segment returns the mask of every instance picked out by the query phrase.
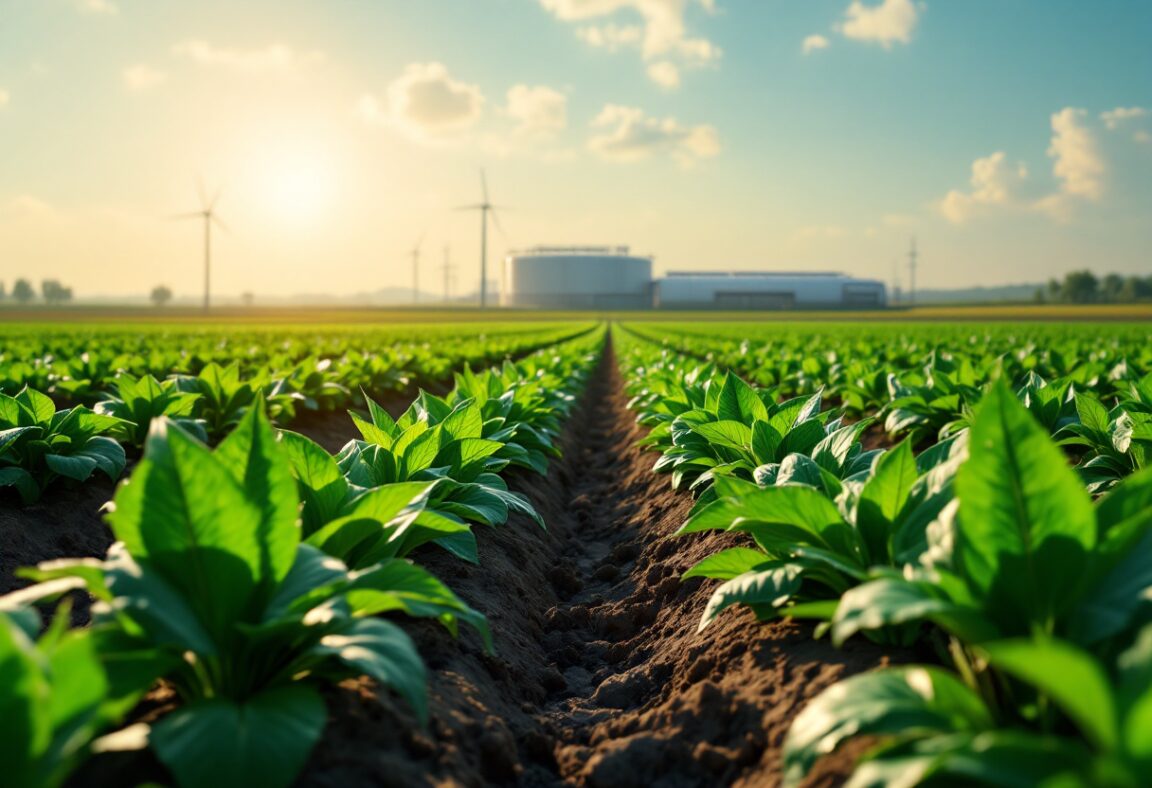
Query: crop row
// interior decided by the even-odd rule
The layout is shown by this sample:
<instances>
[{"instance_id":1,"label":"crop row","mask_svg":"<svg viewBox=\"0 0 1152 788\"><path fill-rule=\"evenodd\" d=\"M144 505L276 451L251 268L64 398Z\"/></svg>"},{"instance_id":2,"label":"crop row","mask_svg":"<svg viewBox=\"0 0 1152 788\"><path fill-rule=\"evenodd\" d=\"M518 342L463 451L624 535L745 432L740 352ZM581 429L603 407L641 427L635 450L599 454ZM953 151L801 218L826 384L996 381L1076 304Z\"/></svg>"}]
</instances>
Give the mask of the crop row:
<instances>
[{"instance_id":1,"label":"crop row","mask_svg":"<svg viewBox=\"0 0 1152 788\"><path fill-rule=\"evenodd\" d=\"M491 649L488 621L410 557L423 545L439 547L466 562L478 562L474 525L501 526L513 511L540 520L527 498L510 491L502 475L509 467L542 474L557 451L557 433L597 357L604 329L479 374L460 372L445 398L423 392L397 420L370 400L368 418L352 417L361 435L333 456L301 434L275 430L259 402L246 410L237 426L213 450L173 418L153 419L142 460L116 492L106 518L117 540L103 559L55 560L21 572L38 583L0 599L0 661L5 671L0 707L5 746L5 785L59 785L89 754L149 748L181 786L289 785L303 766L328 720L320 689L347 676L367 675L402 694L420 719L426 719L425 666L410 637L390 619L397 614L437 620L455 634L461 621L475 629ZM175 694L175 708L153 722L133 721L132 709L159 682ZM90 628L67 628L69 593L85 591L95 599ZM63 599L45 632L37 606Z\"/></svg>"},{"instance_id":2,"label":"crop row","mask_svg":"<svg viewBox=\"0 0 1152 788\"><path fill-rule=\"evenodd\" d=\"M889 648L936 655L929 663L889 668L852 677L824 691L796 718L784 746L786 782L797 785L821 757L862 736L870 746L848 784L855 786L938 784L1139 786L1152 771L1152 472L1127 464L1104 486L1091 473L1073 470L1038 402L1043 386L1005 360L964 407L963 424L918 452L915 435L888 449L866 448L859 439L870 424L822 407L822 381L812 380L807 394L788 398L775 388L752 385L733 371L662 347L624 330L616 342L638 420L652 428L645 442L661 455L654 468L697 497L681 536L717 529L743 535L747 543L706 557L684 575L719 580L700 621L701 630L732 606L746 606L761 620L790 617L815 620L815 635L839 643L862 636ZM1068 399L1080 430L1099 401L1145 385L1148 379L1119 375L1105 383L1089 377ZM709 356L707 339L692 339L695 356ZM1134 408L1134 398L1113 407Z\"/></svg>"},{"instance_id":3,"label":"crop row","mask_svg":"<svg viewBox=\"0 0 1152 788\"><path fill-rule=\"evenodd\" d=\"M309 338L336 353L332 338L284 335L276 352L255 344L257 335L224 341L216 335L200 333L183 337L183 349L143 351L140 338L123 333L103 337L99 344L84 350L91 338L83 333L32 338L8 346L0 368L7 374L0 386L0 487L14 488L26 504L36 501L52 481L62 477L82 482L98 471L115 480L126 467L125 445L136 451L143 447L151 422L164 415L204 442L217 443L237 425L252 406L261 401L274 424L291 425L301 413L345 409L359 398L353 393L393 394L408 387L414 378L422 383L440 381L465 364L485 365L586 333L588 328L544 326L538 329L510 331L486 337L461 337L455 327L434 345L396 343L404 334L340 333L342 348L336 356L314 349L301 358ZM370 341L389 336L394 343L377 349L356 349L352 335ZM57 400L78 403L57 411ZM154 335L166 344L180 338Z\"/></svg>"},{"instance_id":4,"label":"crop row","mask_svg":"<svg viewBox=\"0 0 1152 788\"><path fill-rule=\"evenodd\" d=\"M892 440L908 438L917 449L939 444L971 427L980 401L999 381L1007 385L1053 439L1068 453L1093 493L1103 492L1125 476L1147 465L1152 452L1152 345L1146 328L1015 326L969 329L934 325L919 327L837 328L779 330L769 343L762 328L729 327L725 334L707 334L700 330L632 325L635 335L735 372L749 381L788 397L819 394L840 406L846 417L872 420ZM745 338L735 341L728 337L738 333Z\"/></svg>"}]
</instances>

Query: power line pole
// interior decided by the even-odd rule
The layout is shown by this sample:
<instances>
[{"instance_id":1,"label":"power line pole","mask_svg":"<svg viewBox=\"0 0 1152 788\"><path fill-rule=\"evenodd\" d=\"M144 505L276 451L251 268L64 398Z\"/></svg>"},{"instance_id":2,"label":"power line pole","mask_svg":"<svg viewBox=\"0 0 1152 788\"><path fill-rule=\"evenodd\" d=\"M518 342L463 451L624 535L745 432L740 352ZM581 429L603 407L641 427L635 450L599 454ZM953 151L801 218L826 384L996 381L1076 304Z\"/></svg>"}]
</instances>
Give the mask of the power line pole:
<instances>
[{"instance_id":1,"label":"power line pole","mask_svg":"<svg viewBox=\"0 0 1152 788\"><path fill-rule=\"evenodd\" d=\"M916 297L916 272L918 257L917 245L915 236L912 236L909 254L909 286L908 301L909 305L914 306Z\"/></svg>"}]
</instances>

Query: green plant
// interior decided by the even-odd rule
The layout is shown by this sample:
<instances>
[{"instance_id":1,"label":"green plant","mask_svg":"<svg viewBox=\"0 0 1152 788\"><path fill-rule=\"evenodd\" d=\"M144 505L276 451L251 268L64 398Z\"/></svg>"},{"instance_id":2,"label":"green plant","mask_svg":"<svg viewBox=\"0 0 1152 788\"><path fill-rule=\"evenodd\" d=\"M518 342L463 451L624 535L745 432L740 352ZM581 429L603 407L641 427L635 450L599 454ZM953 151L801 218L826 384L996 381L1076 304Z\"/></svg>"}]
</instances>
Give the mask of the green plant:
<instances>
[{"instance_id":1,"label":"green plant","mask_svg":"<svg viewBox=\"0 0 1152 788\"><path fill-rule=\"evenodd\" d=\"M208 440L202 421L192 418L200 393L179 391L174 380L158 381L149 374L137 378L125 372L116 378L117 396L98 402L94 409L98 413L115 417L125 422L121 433L125 441L136 447L143 447L153 420L162 416L167 416L191 434L202 440Z\"/></svg>"},{"instance_id":2,"label":"green plant","mask_svg":"<svg viewBox=\"0 0 1152 788\"><path fill-rule=\"evenodd\" d=\"M326 711L317 687L349 676L368 675L400 692L422 719L425 715L424 667L410 639L396 624L373 616L390 611L439 619L453 631L461 618L487 632L485 621L426 571L402 559L390 559L357 572L301 541L297 517L299 499L289 465L261 408L254 406L214 453L165 418L154 422L143 460L117 492L108 520L118 540L103 561L88 559L48 563L25 573L42 583L20 593L23 600L54 596L70 587L84 587L95 596L92 631L101 641L101 658L116 663L164 665L160 673L179 695L181 705L149 728L147 741L181 786L288 785L325 727ZM155 671L139 669L136 682L146 688Z\"/></svg>"},{"instance_id":3,"label":"green plant","mask_svg":"<svg viewBox=\"0 0 1152 788\"><path fill-rule=\"evenodd\" d=\"M901 786L947 784L994 786L1055 785L1139 788L1152 772L1152 627L1145 627L1109 670L1099 659L1072 644L1050 639L1020 639L988 643L981 651L991 665L1018 682L1011 711L998 710L953 674L938 667L914 666L887 669L852 677L822 692L795 720L785 741L785 785L798 785L817 760L853 738L863 736L880 739L859 763L848 786Z\"/></svg>"},{"instance_id":4,"label":"green plant","mask_svg":"<svg viewBox=\"0 0 1152 788\"><path fill-rule=\"evenodd\" d=\"M403 558L422 544L434 542L455 555L473 563L478 562L476 542L470 526L450 512L437 509L433 502L444 480L398 482L365 489L353 484L342 474L334 457L307 437L283 430L279 438L290 461L302 502L301 516L303 541L343 560L351 569L367 566L387 558Z\"/></svg>"},{"instance_id":5,"label":"green plant","mask_svg":"<svg viewBox=\"0 0 1152 788\"><path fill-rule=\"evenodd\" d=\"M87 630L67 631L67 610L60 613L38 641L33 640L40 627L40 616L29 610L9 610L0 613L0 721L0 755L3 759L4 784L16 788L41 788L61 785L88 753L91 742L108 726L115 723L134 704L140 693L115 698L95 647L94 639Z\"/></svg>"},{"instance_id":6,"label":"green plant","mask_svg":"<svg viewBox=\"0 0 1152 788\"><path fill-rule=\"evenodd\" d=\"M880 566L899 568L917 561L927 547L929 525L952 499L952 477L965 452L961 441L915 460L908 441L880 457L868 479L846 485L835 500L828 498L817 475L809 484L797 479L778 486L763 487L730 477L715 480L716 499L696 509L676 535L722 530L751 535L756 547L732 547L702 560L685 573L682 578L706 577L725 581L715 589L701 618L701 630L724 610L736 604L748 605L761 620L783 615L830 618L842 593L867 580L870 568ZM904 640L908 635L894 631L889 637Z\"/></svg>"},{"instance_id":7,"label":"green plant","mask_svg":"<svg viewBox=\"0 0 1152 788\"><path fill-rule=\"evenodd\" d=\"M997 385L987 395L970 433L970 458L956 474L957 504L947 508L929 532L932 537L921 566L907 573L878 572L876 578L845 593L836 612L832 632L838 643L858 631L918 621L932 622L966 644L1029 635L1065 638L1087 646L1124 631L1149 610L1142 597L1152 586L1148 562L1141 559L1152 545L1152 471L1131 476L1095 504L1058 449L1005 385Z\"/></svg>"},{"instance_id":8,"label":"green plant","mask_svg":"<svg viewBox=\"0 0 1152 788\"><path fill-rule=\"evenodd\" d=\"M47 486L59 476L85 482L97 469L114 481L123 470L126 463L124 450L118 442L104 434L128 426L127 422L111 416L96 413L83 406L57 411L51 399L42 393L26 387L13 397L0 393L0 486L15 487L25 504L37 501Z\"/></svg>"},{"instance_id":9,"label":"green plant","mask_svg":"<svg viewBox=\"0 0 1152 788\"><path fill-rule=\"evenodd\" d=\"M428 507L468 522L497 525L506 521L511 510L526 514L543 526L542 521L526 497L510 491L498 472L509 464L509 460L496 456L505 445L499 441L483 437L484 426L483 411L474 399L463 400L452 406L437 398L421 395L398 420L393 420L385 410L369 399L369 422L352 416L364 439L351 442L338 455L339 468L351 483L368 488L408 481L443 481L429 499Z\"/></svg>"}]
</instances>

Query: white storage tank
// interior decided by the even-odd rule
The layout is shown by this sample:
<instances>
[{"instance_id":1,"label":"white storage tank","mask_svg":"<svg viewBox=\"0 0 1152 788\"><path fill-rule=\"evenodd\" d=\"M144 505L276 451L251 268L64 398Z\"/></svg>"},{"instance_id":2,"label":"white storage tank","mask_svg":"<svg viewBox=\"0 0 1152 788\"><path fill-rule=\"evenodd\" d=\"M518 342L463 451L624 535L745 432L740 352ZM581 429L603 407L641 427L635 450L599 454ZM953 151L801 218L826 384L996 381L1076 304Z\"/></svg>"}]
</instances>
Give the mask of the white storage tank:
<instances>
[{"instance_id":1,"label":"white storage tank","mask_svg":"<svg viewBox=\"0 0 1152 788\"><path fill-rule=\"evenodd\" d=\"M652 307L652 261L650 257L632 255L628 246L541 246L509 254L505 260L505 289L504 302L505 306L563 309L643 309Z\"/></svg>"},{"instance_id":2,"label":"white storage tank","mask_svg":"<svg viewBox=\"0 0 1152 788\"><path fill-rule=\"evenodd\" d=\"M886 305L886 287L881 281L850 277L842 273L824 272L737 272L672 272L655 284L655 305L664 308L704 308L742 310L755 309L804 309L881 308Z\"/></svg>"}]
</instances>

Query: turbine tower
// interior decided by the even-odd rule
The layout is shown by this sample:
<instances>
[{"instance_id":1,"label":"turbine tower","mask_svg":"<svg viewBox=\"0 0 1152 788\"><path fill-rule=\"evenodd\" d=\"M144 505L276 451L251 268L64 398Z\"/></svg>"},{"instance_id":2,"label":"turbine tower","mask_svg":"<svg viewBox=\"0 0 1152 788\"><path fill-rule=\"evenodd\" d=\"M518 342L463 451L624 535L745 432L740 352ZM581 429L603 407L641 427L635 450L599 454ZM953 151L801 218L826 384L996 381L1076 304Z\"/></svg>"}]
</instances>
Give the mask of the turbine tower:
<instances>
[{"instance_id":1,"label":"turbine tower","mask_svg":"<svg viewBox=\"0 0 1152 788\"><path fill-rule=\"evenodd\" d=\"M412 296L414 305L419 304L419 264L421 247L425 236L422 234L409 253L412 259Z\"/></svg>"},{"instance_id":2,"label":"turbine tower","mask_svg":"<svg viewBox=\"0 0 1152 788\"><path fill-rule=\"evenodd\" d=\"M219 219L215 212L215 207L220 197L221 189L217 190L214 196L209 200L202 180L198 179L197 188L201 206L200 210L176 215L171 218L176 219L201 219L203 223L204 245L204 286L203 309L206 314L210 310L211 302L211 231L213 222L222 229L227 230L227 226Z\"/></svg>"},{"instance_id":3,"label":"turbine tower","mask_svg":"<svg viewBox=\"0 0 1152 788\"><path fill-rule=\"evenodd\" d=\"M479 305L482 309L487 307L487 255L488 217L490 212L498 230L502 231L496 211L497 207L490 202L485 172L482 168L480 172L482 191L482 199L480 203L458 207L457 210L474 210L479 211L481 219L480 277Z\"/></svg>"},{"instance_id":4,"label":"turbine tower","mask_svg":"<svg viewBox=\"0 0 1152 788\"><path fill-rule=\"evenodd\" d=\"M443 273L444 301L446 305L449 301L450 297L450 289L452 276L455 266L450 263L450 247L446 245L444 248L444 262L441 268Z\"/></svg>"},{"instance_id":5,"label":"turbine tower","mask_svg":"<svg viewBox=\"0 0 1152 788\"><path fill-rule=\"evenodd\" d=\"M917 245L915 235L911 239L911 243L908 257L909 261L909 285L908 302L910 306L915 306L916 288L916 272L918 257Z\"/></svg>"}]
</instances>

